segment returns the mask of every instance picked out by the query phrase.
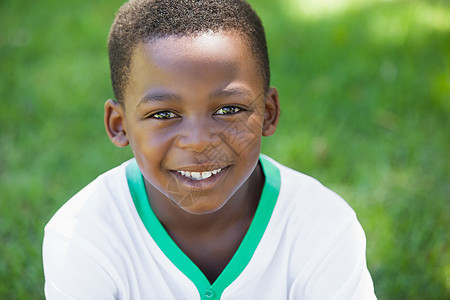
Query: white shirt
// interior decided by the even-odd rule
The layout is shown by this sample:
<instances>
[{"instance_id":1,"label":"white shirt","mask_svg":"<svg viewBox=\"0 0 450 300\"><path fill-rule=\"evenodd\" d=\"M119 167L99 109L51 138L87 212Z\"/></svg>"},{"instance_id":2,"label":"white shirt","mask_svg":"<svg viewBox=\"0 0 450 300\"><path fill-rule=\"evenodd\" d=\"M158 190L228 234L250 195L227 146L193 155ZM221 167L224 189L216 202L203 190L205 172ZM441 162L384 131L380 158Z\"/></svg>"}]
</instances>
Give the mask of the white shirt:
<instances>
[{"instance_id":1,"label":"white shirt","mask_svg":"<svg viewBox=\"0 0 450 300\"><path fill-rule=\"evenodd\" d=\"M146 197L142 176L134 159L101 175L66 203L46 225L43 249L45 280L45 292L47 299L271 299L359 299L376 299L371 278L366 266L365 249L365 236L354 212L344 200L312 178L285 167L265 156L260 159L266 179L260 202L251 225L239 248L226 268L212 285L195 265L178 247L169 236L153 213Z\"/></svg>"}]
</instances>

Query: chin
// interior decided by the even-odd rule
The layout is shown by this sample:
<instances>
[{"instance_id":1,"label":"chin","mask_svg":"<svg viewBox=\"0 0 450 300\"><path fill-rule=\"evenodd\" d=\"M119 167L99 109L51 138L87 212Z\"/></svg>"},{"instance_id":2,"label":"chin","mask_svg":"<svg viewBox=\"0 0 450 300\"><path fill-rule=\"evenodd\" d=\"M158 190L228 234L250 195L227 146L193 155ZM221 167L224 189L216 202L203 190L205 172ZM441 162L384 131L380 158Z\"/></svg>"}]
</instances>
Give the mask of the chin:
<instances>
[{"instance_id":1,"label":"chin","mask_svg":"<svg viewBox=\"0 0 450 300\"><path fill-rule=\"evenodd\" d=\"M188 205L190 206L183 205L179 203L176 203L178 207L179 207L186 212L195 215L203 215L215 213L219 211L227 202L228 201L225 201L220 204L212 205L208 203L204 205L197 203L194 205Z\"/></svg>"}]
</instances>

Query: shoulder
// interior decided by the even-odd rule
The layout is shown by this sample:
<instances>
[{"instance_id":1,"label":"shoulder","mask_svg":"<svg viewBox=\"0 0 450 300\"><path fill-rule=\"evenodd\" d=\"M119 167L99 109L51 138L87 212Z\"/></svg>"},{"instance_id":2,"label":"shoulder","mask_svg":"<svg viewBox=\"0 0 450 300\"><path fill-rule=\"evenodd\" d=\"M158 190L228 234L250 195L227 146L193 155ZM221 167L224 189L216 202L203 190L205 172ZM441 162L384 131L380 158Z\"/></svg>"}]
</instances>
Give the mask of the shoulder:
<instances>
[{"instance_id":1,"label":"shoulder","mask_svg":"<svg viewBox=\"0 0 450 300\"><path fill-rule=\"evenodd\" d=\"M67 227L82 223L81 220L87 221L91 218L98 219L100 217L105 216L123 202L123 199L126 199L128 191L125 170L126 166L131 161L127 161L121 165L110 170L99 176L75 195L60 208L51 219L46 226L46 231L51 229L61 231L67 231Z\"/></svg>"},{"instance_id":2,"label":"shoulder","mask_svg":"<svg viewBox=\"0 0 450 300\"><path fill-rule=\"evenodd\" d=\"M308 265L318 265L329 252L346 236L354 243L365 245L365 237L354 211L343 198L323 185L315 179L271 160L280 172L280 188L278 198L271 218L270 237L283 237L287 252L296 253L292 258L297 266ZM294 270L295 274L300 270Z\"/></svg>"},{"instance_id":3,"label":"shoulder","mask_svg":"<svg viewBox=\"0 0 450 300\"><path fill-rule=\"evenodd\" d=\"M280 179L280 187L277 202L271 218L271 225L268 229L266 248L269 249L278 240L277 246L273 250L274 255L281 255L285 259L287 272L291 287L290 291L294 298L335 299L374 299L373 286L366 264L365 253L365 235L353 209L337 194L321 184L318 180L282 165L272 159L268 158L271 163L279 169Z\"/></svg>"},{"instance_id":4,"label":"shoulder","mask_svg":"<svg viewBox=\"0 0 450 300\"><path fill-rule=\"evenodd\" d=\"M279 171L281 184L277 204L280 209L287 210L301 216L305 219L322 219L322 221L335 222L351 221L356 218L356 214L346 201L336 193L325 186L315 178L309 176L285 166L266 156L267 160L277 167Z\"/></svg>"},{"instance_id":5,"label":"shoulder","mask_svg":"<svg viewBox=\"0 0 450 300\"><path fill-rule=\"evenodd\" d=\"M78 296L75 298L84 298L96 295L95 299L107 299L112 294L117 293L117 282L121 282L121 274L116 271L118 262L117 258L123 250L120 241L126 230L125 222L134 218L132 202L127 185L125 169L129 161L101 175L75 195L60 208L46 225L43 244L43 254L44 272L46 281L45 288L46 295L57 295L54 297L61 297L65 294ZM85 287L80 290L78 286Z\"/></svg>"},{"instance_id":6,"label":"shoulder","mask_svg":"<svg viewBox=\"0 0 450 300\"><path fill-rule=\"evenodd\" d=\"M95 253L102 257L108 248L114 256L114 250L110 249L112 244L118 240L126 229L123 224L132 221L138 217L127 184L125 169L130 160L117 167L112 169L98 177L69 200L57 211L45 227L43 251L45 252L51 248L55 249L59 247L54 245L64 244L67 249L74 247L90 253Z\"/></svg>"}]
</instances>

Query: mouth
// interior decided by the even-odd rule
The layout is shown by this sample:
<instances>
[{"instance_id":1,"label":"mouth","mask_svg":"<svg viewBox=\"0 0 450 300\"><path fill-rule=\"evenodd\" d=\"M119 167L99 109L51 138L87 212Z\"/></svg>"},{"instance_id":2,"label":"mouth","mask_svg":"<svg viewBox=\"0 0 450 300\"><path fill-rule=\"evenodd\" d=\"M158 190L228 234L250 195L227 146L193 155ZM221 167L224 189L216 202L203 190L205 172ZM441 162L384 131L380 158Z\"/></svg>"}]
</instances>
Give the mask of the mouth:
<instances>
[{"instance_id":1,"label":"mouth","mask_svg":"<svg viewBox=\"0 0 450 300\"><path fill-rule=\"evenodd\" d=\"M203 172L197 171L189 171L177 170L176 172L189 179L194 180L200 181L201 180L205 180L211 177L212 176L219 174L222 170L222 168L217 168L219 169L215 169L208 171L201 171Z\"/></svg>"},{"instance_id":2,"label":"mouth","mask_svg":"<svg viewBox=\"0 0 450 300\"><path fill-rule=\"evenodd\" d=\"M216 187L221 184L224 179L226 174L230 167L231 166L226 166L219 168L215 167L205 168L199 168L191 167L184 169L176 170L172 170L171 173L177 178L177 182L178 188L182 188L186 190L193 191L198 191L202 190L205 191Z\"/></svg>"}]
</instances>

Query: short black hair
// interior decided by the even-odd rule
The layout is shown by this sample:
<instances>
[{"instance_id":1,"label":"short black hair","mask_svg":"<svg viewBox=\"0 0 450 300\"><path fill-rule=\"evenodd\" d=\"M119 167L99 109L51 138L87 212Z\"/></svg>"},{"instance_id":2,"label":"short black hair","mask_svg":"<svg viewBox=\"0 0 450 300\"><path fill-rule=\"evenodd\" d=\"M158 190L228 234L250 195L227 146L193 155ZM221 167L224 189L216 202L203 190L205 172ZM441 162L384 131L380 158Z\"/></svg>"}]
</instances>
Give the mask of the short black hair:
<instances>
[{"instance_id":1,"label":"short black hair","mask_svg":"<svg viewBox=\"0 0 450 300\"><path fill-rule=\"evenodd\" d=\"M110 30L108 42L108 49L111 77L114 94L117 101L123 104L124 98L124 91L128 80L133 52L138 45L154 38L162 38L170 36L183 37L205 32L234 31L239 34L252 52L260 70L265 91L270 87L270 76L269 61L265 33L261 20L249 4L243 0L131 0L123 5L117 13Z\"/></svg>"}]
</instances>

